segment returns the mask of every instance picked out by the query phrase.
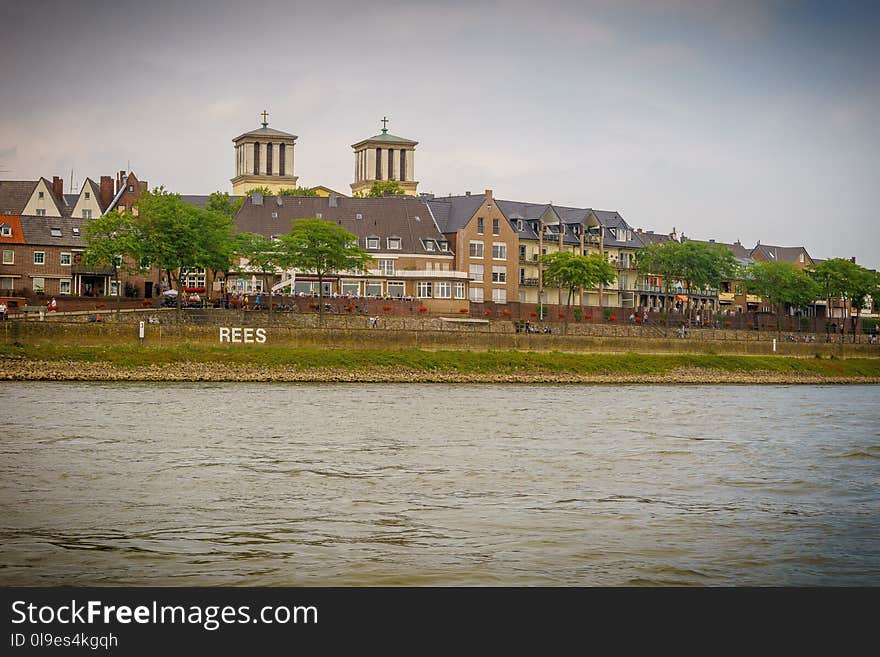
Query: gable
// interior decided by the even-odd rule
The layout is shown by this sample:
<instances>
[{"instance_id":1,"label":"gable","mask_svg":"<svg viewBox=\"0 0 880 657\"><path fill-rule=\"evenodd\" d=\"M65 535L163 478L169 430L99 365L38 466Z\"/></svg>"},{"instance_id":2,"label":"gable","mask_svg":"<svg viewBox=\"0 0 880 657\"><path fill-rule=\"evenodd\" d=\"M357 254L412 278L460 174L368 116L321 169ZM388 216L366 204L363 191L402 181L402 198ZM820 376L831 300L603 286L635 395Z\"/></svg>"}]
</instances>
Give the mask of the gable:
<instances>
[{"instance_id":1,"label":"gable","mask_svg":"<svg viewBox=\"0 0 880 657\"><path fill-rule=\"evenodd\" d=\"M51 217L61 217L61 212L56 200L50 184L45 178L41 178L37 183L27 203L21 213L22 215L33 216L40 214Z\"/></svg>"},{"instance_id":2,"label":"gable","mask_svg":"<svg viewBox=\"0 0 880 657\"><path fill-rule=\"evenodd\" d=\"M84 217L83 210L90 211L92 218L96 218L102 215L100 204L100 194L97 186L94 182L87 178L83 185L72 212L73 217L80 218Z\"/></svg>"}]
</instances>

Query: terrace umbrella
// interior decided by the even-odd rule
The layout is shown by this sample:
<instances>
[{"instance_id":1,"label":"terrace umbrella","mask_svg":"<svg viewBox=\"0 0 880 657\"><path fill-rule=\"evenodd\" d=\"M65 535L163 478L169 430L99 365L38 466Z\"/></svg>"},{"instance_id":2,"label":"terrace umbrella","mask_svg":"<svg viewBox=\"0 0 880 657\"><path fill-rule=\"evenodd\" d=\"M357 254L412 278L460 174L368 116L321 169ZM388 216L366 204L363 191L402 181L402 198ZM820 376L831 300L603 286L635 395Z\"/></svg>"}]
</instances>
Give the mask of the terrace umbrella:
<instances>
[{"instance_id":1,"label":"terrace umbrella","mask_svg":"<svg viewBox=\"0 0 880 657\"><path fill-rule=\"evenodd\" d=\"M173 289L166 290L168 291L163 292L163 296L176 296L178 295L178 291Z\"/></svg>"}]
</instances>

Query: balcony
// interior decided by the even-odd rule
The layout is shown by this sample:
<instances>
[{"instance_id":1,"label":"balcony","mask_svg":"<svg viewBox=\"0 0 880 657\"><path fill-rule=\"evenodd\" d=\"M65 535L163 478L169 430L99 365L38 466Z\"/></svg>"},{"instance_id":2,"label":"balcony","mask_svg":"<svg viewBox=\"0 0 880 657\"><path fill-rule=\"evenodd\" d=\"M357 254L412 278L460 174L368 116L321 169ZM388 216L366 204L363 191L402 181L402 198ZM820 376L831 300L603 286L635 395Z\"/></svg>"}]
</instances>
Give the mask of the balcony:
<instances>
[{"instance_id":1,"label":"balcony","mask_svg":"<svg viewBox=\"0 0 880 657\"><path fill-rule=\"evenodd\" d=\"M371 276L400 279L415 279L468 280L469 276L468 272L452 270L399 270L369 269L366 273Z\"/></svg>"},{"instance_id":2,"label":"balcony","mask_svg":"<svg viewBox=\"0 0 880 657\"><path fill-rule=\"evenodd\" d=\"M520 285L526 287L538 287L539 283L539 278L525 278L520 280Z\"/></svg>"}]
</instances>

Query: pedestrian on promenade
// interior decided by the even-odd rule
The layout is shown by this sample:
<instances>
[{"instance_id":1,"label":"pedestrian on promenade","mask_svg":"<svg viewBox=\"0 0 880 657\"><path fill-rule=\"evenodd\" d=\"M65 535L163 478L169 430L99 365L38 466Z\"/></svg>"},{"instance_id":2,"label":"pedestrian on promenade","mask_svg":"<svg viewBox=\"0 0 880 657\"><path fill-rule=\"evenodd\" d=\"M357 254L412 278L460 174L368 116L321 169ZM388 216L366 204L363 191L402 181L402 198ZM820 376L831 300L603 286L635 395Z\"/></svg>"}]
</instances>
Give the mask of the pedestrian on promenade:
<instances>
[{"instance_id":1,"label":"pedestrian on promenade","mask_svg":"<svg viewBox=\"0 0 880 657\"><path fill-rule=\"evenodd\" d=\"M0 321L5 321L7 318L7 307L5 303L4 302L0 302Z\"/></svg>"},{"instance_id":2,"label":"pedestrian on promenade","mask_svg":"<svg viewBox=\"0 0 880 657\"><path fill-rule=\"evenodd\" d=\"M245 295L242 302L242 306L243 310L248 310L249 308L249 296Z\"/></svg>"}]
</instances>

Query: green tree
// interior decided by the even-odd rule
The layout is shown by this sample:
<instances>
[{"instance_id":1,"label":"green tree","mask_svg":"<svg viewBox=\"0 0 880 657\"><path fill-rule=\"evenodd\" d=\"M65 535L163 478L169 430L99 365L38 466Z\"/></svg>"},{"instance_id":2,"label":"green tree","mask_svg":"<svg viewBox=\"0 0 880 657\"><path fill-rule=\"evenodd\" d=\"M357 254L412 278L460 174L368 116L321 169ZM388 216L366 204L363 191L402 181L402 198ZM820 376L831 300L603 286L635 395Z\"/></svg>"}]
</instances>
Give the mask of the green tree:
<instances>
[{"instance_id":1,"label":"green tree","mask_svg":"<svg viewBox=\"0 0 880 657\"><path fill-rule=\"evenodd\" d=\"M216 271L228 271L234 251L234 243L231 217L218 212L201 208L183 201L179 195L168 192L161 187L145 192L138 201L139 214L134 220L145 259L152 265L164 270L175 284L178 292L178 310L182 301L181 276L189 269L210 269Z\"/></svg>"},{"instance_id":2,"label":"green tree","mask_svg":"<svg viewBox=\"0 0 880 657\"><path fill-rule=\"evenodd\" d=\"M354 196L363 197L379 198L388 195L404 195L405 191L400 186L397 180L392 179L385 181L374 181L370 189L366 192L359 192Z\"/></svg>"},{"instance_id":3,"label":"green tree","mask_svg":"<svg viewBox=\"0 0 880 657\"><path fill-rule=\"evenodd\" d=\"M753 263L746 269L744 279L750 291L754 292L767 299L773 305L777 320L777 331L781 331L781 315L786 305L795 308L804 308L814 303L821 293L821 289L812 277L792 263L779 261Z\"/></svg>"},{"instance_id":4,"label":"green tree","mask_svg":"<svg viewBox=\"0 0 880 657\"><path fill-rule=\"evenodd\" d=\"M545 267L543 271L543 279L548 285L568 288L567 307L567 316L570 311L573 297L576 290L591 289L603 285L610 285L615 278L616 274L614 267L601 256L597 254L579 255L566 251L561 251L542 256L541 260Z\"/></svg>"},{"instance_id":5,"label":"green tree","mask_svg":"<svg viewBox=\"0 0 880 657\"><path fill-rule=\"evenodd\" d=\"M116 285L116 314L118 319L120 313L120 304L121 284L119 276L120 269L132 273L143 271L140 265L144 252L144 243L140 238L133 214L114 210L106 214L87 221L82 230L87 246L82 258L85 264L92 266L113 268Z\"/></svg>"},{"instance_id":6,"label":"green tree","mask_svg":"<svg viewBox=\"0 0 880 657\"><path fill-rule=\"evenodd\" d=\"M861 311L868 297L878 297L878 274L846 259L840 258L827 260L814 267L810 274L818 283L827 302L827 307L830 311L832 299L837 298L843 300L845 308L847 300L856 310L856 320L852 327L854 332L859 319Z\"/></svg>"},{"instance_id":7,"label":"green tree","mask_svg":"<svg viewBox=\"0 0 880 657\"><path fill-rule=\"evenodd\" d=\"M234 216L233 207L233 202L228 193L226 192L215 191L209 195L206 205L206 210L217 212L230 217Z\"/></svg>"},{"instance_id":8,"label":"green tree","mask_svg":"<svg viewBox=\"0 0 880 657\"><path fill-rule=\"evenodd\" d=\"M319 284L319 315L323 322L323 280L331 273L364 269L371 258L358 244L357 236L335 223L315 218L293 220L291 231L279 238L284 252L285 265L317 276Z\"/></svg>"},{"instance_id":9,"label":"green tree","mask_svg":"<svg viewBox=\"0 0 880 657\"><path fill-rule=\"evenodd\" d=\"M636 258L636 268L642 276L654 275L660 277L662 281L664 294L667 299L670 294L670 285L678 273L677 256L680 245L677 241L655 242L638 251ZM666 301L664 303L664 311L666 328L668 329L669 314Z\"/></svg>"},{"instance_id":10,"label":"green tree","mask_svg":"<svg viewBox=\"0 0 880 657\"><path fill-rule=\"evenodd\" d=\"M236 246L235 253L239 258L247 259L247 263L243 266L239 266L237 270L240 274L259 272L263 280L264 296L268 295L270 323L273 318L273 295L269 278L274 275L278 268L284 268L288 266L288 259L282 247L270 238L259 234L246 232L235 235Z\"/></svg>"},{"instance_id":11,"label":"green tree","mask_svg":"<svg viewBox=\"0 0 880 657\"><path fill-rule=\"evenodd\" d=\"M275 194L277 196L300 197L317 197L318 195L314 189L301 187L298 186L293 188L283 188L278 190Z\"/></svg>"},{"instance_id":12,"label":"green tree","mask_svg":"<svg viewBox=\"0 0 880 657\"><path fill-rule=\"evenodd\" d=\"M692 241L686 241L679 245L678 254L673 259L676 264L678 278L686 285L688 292L688 310L687 315L690 319L693 306L693 293L695 289L713 288L717 290L721 284L722 280L729 280L737 275L738 266L732 252L725 247Z\"/></svg>"}]
</instances>

